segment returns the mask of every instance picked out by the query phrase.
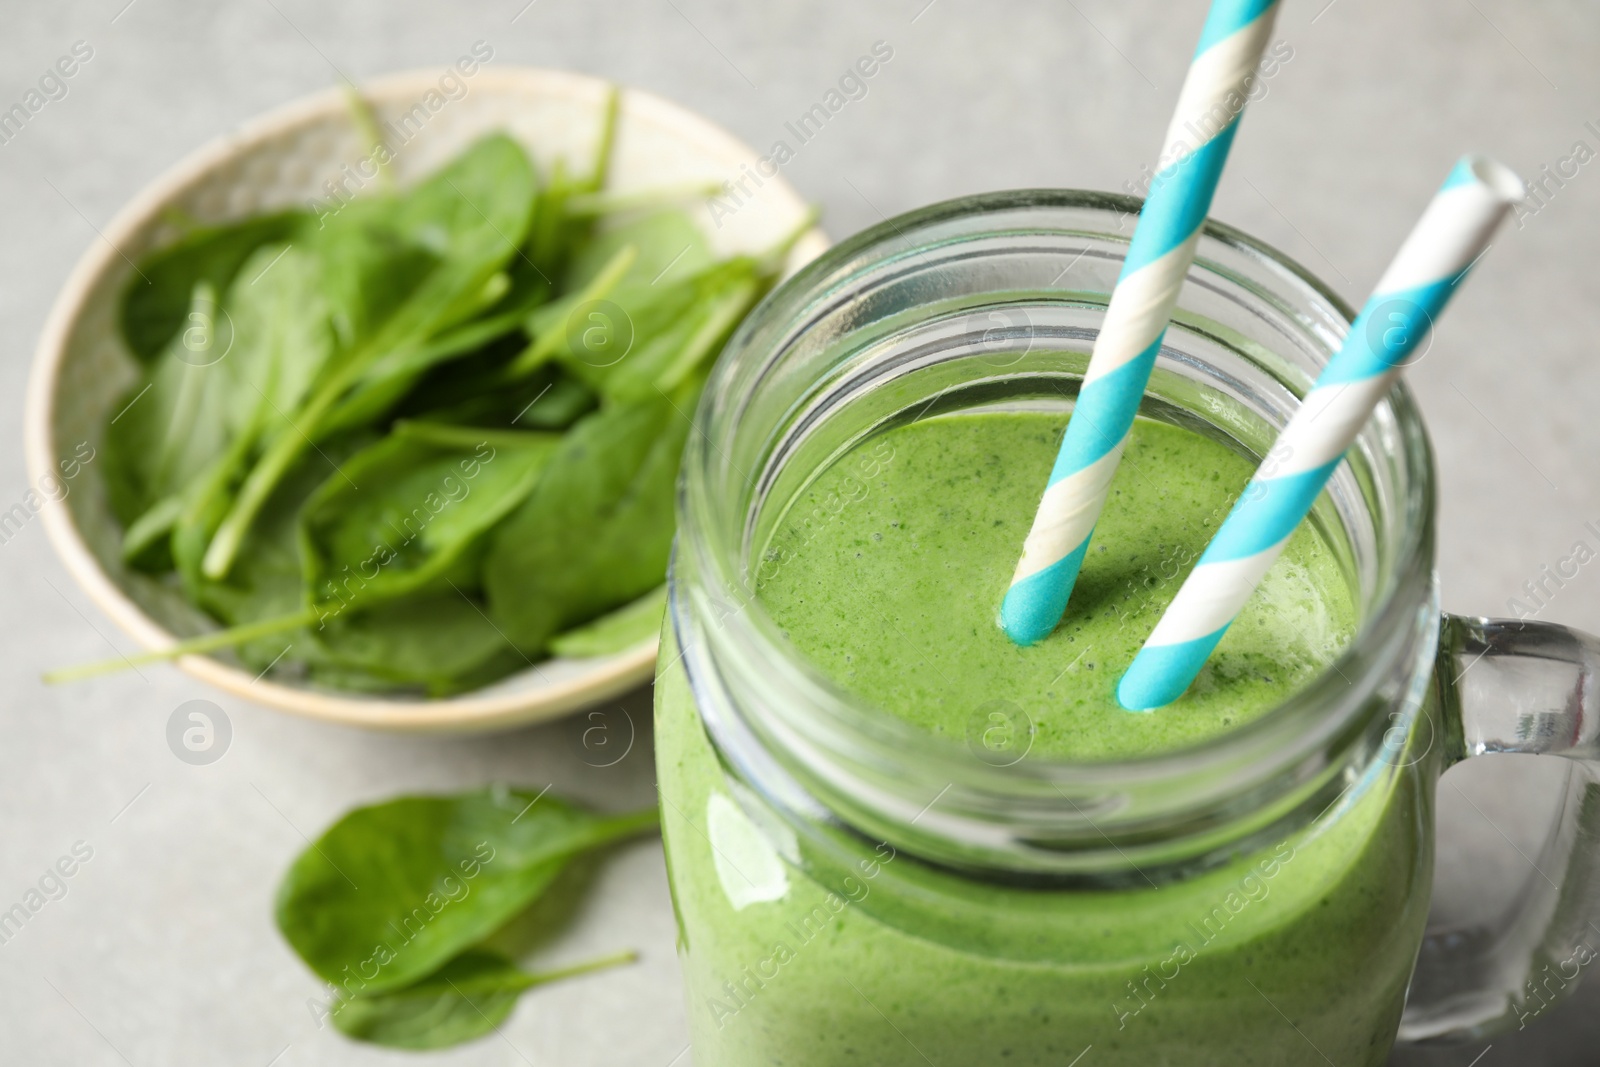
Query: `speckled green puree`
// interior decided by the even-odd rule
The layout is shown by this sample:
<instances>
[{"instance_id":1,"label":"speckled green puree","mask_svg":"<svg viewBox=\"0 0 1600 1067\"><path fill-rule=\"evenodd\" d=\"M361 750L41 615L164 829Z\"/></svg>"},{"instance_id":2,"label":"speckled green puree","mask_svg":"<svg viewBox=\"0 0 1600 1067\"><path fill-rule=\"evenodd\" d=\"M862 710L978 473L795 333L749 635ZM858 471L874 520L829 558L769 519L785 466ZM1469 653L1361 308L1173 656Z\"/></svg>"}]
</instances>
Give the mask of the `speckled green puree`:
<instances>
[{"instance_id":1,"label":"speckled green puree","mask_svg":"<svg viewBox=\"0 0 1600 1067\"><path fill-rule=\"evenodd\" d=\"M934 869L885 845L823 866L812 846L742 800L727 780L695 713L680 666L671 667L658 685L658 756L672 885L679 914L698 1067L1055 1065L1382 1064L1392 1040L1425 916L1431 858L1423 831L1430 803L1420 767L1382 775L1291 838L1198 875L1119 891L1017 887ZM1010 644L995 616L1066 420L1044 412L986 412L927 419L880 434L821 474L779 527L764 554L758 596L796 651L858 696L930 732L966 739L993 707L1020 709L1035 726L1029 755L1101 761L1186 748L1265 714L1326 666L1354 633L1355 608L1336 556L1309 525L1301 527L1192 690L1177 704L1147 715L1117 707L1113 687L1252 472L1247 459L1191 431L1142 419L1136 426L1065 621L1052 637L1026 650Z\"/></svg>"}]
</instances>

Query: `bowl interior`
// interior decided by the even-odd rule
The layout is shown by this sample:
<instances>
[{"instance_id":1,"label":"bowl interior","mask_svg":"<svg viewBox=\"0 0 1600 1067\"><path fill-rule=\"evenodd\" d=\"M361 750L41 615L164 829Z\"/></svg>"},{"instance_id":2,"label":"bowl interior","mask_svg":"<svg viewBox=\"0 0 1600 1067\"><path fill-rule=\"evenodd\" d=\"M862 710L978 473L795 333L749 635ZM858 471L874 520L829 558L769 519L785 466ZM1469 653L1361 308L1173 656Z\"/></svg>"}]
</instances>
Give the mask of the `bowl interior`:
<instances>
[{"instance_id":1,"label":"bowl interior","mask_svg":"<svg viewBox=\"0 0 1600 1067\"><path fill-rule=\"evenodd\" d=\"M286 106L206 146L167 173L123 210L79 262L53 310L37 352L28 416L28 463L34 485L60 485L66 496L43 510L50 535L72 573L98 605L139 642L152 649L215 627L171 586L122 566L120 528L109 508L100 469L91 458L70 481L61 479L62 463L100 449L104 428L138 373L115 325L120 298L142 256L179 235L175 217L211 224L272 210L329 201L331 185L359 190L360 178L350 169L369 153L342 93L334 89ZM542 171L563 158L569 167L585 168L595 152L608 84L586 76L554 71L479 67L472 76L440 70L390 76L363 88L394 154L392 173L402 186L432 172L485 133L501 129L523 144ZM285 710L361 725L405 729L456 730L503 728L549 717L625 690L649 678L655 651L653 640L619 655L585 660L548 660L482 690L443 700L364 697L282 680L259 680L226 656L182 658L181 668L248 699ZM719 252L755 251L770 246L800 223L808 207L780 175L760 175L757 153L693 113L642 92L626 91L622 103L610 181L616 191L746 179L737 194L694 209L708 238ZM827 246L815 230L794 250L791 271Z\"/></svg>"}]
</instances>

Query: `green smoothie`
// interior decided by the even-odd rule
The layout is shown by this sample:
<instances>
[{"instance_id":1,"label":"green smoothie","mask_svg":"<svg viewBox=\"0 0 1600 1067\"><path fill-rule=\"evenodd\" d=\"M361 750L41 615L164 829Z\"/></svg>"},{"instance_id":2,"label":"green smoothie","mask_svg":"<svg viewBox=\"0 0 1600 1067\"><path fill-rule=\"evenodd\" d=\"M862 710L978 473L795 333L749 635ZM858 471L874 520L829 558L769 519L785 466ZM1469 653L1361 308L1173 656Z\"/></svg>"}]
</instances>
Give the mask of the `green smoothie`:
<instances>
[{"instance_id":1,"label":"green smoothie","mask_svg":"<svg viewBox=\"0 0 1600 1067\"><path fill-rule=\"evenodd\" d=\"M760 599L798 651L847 688L888 711L936 733L963 735L976 711L1003 699L1016 703L1035 724L1034 754L1077 759L1122 758L1193 745L1252 719L1282 702L1332 660L1354 632L1354 609L1336 558L1308 523L1301 526L1184 700L1152 714L1130 714L1117 705L1114 687L1255 469L1251 461L1190 431L1144 419L1136 423L1064 621L1051 638L1025 649L1010 643L995 618L1061 436L1064 418L1042 413L990 413L917 422L883 436L864 452L878 476L864 479L862 462L846 460L825 471L775 536L758 574Z\"/></svg>"},{"instance_id":2,"label":"green smoothie","mask_svg":"<svg viewBox=\"0 0 1600 1067\"><path fill-rule=\"evenodd\" d=\"M842 864L727 778L697 716L669 635L658 692L657 748L665 831L699 1067L882 1065L1338 1064L1382 1064L1393 1037L1427 909L1430 763L1379 768L1304 831L1196 876L1116 891L1021 888L930 867L885 845L863 844ZM1063 415L993 411L924 420L878 435L822 473L782 519L760 561L758 596L795 650L860 698L927 731L973 742L1001 706L1015 758L1120 759L1192 746L1265 714L1326 666L1353 634L1356 613L1338 557L1308 524L1300 529L1191 691L1176 705L1143 715L1119 708L1114 685L1248 479L1254 464L1222 445L1181 428L1138 422L1065 621L1052 637L1028 649L1012 646L995 615L1061 434Z\"/></svg>"}]
</instances>

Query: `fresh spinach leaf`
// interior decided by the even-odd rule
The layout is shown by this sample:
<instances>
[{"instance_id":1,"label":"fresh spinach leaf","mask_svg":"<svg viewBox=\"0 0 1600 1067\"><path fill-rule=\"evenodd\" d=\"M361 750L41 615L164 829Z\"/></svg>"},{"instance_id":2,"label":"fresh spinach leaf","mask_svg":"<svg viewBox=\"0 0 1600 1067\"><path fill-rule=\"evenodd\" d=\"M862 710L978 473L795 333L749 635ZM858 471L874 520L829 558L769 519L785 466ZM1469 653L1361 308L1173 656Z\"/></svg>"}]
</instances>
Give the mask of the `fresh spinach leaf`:
<instances>
[{"instance_id":1,"label":"fresh spinach leaf","mask_svg":"<svg viewBox=\"0 0 1600 1067\"><path fill-rule=\"evenodd\" d=\"M321 371L335 346L320 288L320 269L312 256L296 247L268 245L257 251L245 265L229 292L221 314L227 349L210 370L223 379L217 388L224 396L228 446L187 483L173 517L169 556L192 600L201 600L201 558L260 440L296 431L286 412L293 410ZM325 449L319 458L329 463Z\"/></svg>"},{"instance_id":2,"label":"fresh spinach leaf","mask_svg":"<svg viewBox=\"0 0 1600 1067\"><path fill-rule=\"evenodd\" d=\"M629 246L635 249L636 257L627 275L616 288L625 294L681 282L710 267L714 259L706 239L694 221L681 211L665 210L634 216L601 228L593 239L575 250L564 279L564 288L571 291L586 286L620 250Z\"/></svg>"},{"instance_id":3,"label":"fresh spinach leaf","mask_svg":"<svg viewBox=\"0 0 1600 1067\"><path fill-rule=\"evenodd\" d=\"M170 541L174 527L183 512L185 502L178 496L169 496L152 505L127 526L124 532L121 550L122 561L137 569L159 574L173 568Z\"/></svg>"},{"instance_id":4,"label":"fresh spinach leaf","mask_svg":"<svg viewBox=\"0 0 1600 1067\"><path fill-rule=\"evenodd\" d=\"M699 380L736 321L769 285L787 243L766 256L718 261L681 205L695 190L603 190L614 142L618 98L610 97L593 163L576 171L558 158L541 181L523 149L502 134L485 138L414 188L360 197L312 220L295 212L197 233L145 260L153 285L126 290L123 326L146 368L106 429L106 479L131 565L172 578L190 601L229 628L192 636L162 656L233 649L246 664L340 689L441 694L473 688L529 666L551 646L568 655L596 655L646 638L659 609L631 602L659 585L670 540L672 483ZM459 466L480 444L497 451L481 479L463 479Z\"/></svg>"},{"instance_id":5,"label":"fresh spinach leaf","mask_svg":"<svg viewBox=\"0 0 1600 1067\"><path fill-rule=\"evenodd\" d=\"M227 447L230 394L228 373L219 369L226 335L219 335L216 292L208 281L196 284L189 305L189 325L177 333L119 405L106 430L107 486L113 511L127 529L154 507L170 513L169 498L175 498ZM150 539L154 519L145 519L140 540Z\"/></svg>"},{"instance_id":6,"label":"fresh spinach leaf","mask_svg":"<svg viewBox=\"0 0 1600 1067\"><path fill-rule=\"evenodd\" d=\"M591 622L558 635L549 642L549 651L554 655L571 658L595 657L615 654L635 647L657 636L661 629L667 597L667 587L663 584L640 598Z\"/></svg>"},{"instance_id":7,"label":"fresh spinach leaf","mask_svg":"<svg viewBox=\"0 0 1600 1067\"><path fill-rule=\"evenodd\" d=\"M136 358L147 363L159 355L184 326L196 285L207 284L216 292L225 291L247 258L261 245L289 237L304 226L307 216L296 211L255 217L230 224L199 229L143 259L127 285L120 309L120 326L125 341Z\"/></svg>"},{"instance_id":8,"label":"fresh spinach leaf","mask_svg":"<svg viewBox=\"0 0 1600 1067\"><path fill-rule=\"evenodd\" d=\"M234 645L235 654L256 674L271 669L280 674L305 674L309 664L322 658L312 629L320 612L310 610L304 595L303 567L300 558L298 516L305 500L344 462L370 442L370 436L356 435L327 441L318 452L305 455L279 487L247 539L239 563L224 581L214 581L202 575L198 563L227 497L221 493L208 496L203 486L186 503L186 510L173 532L172 547L179 578L189 599L217 619L233 628L257 626L275 619L301 618L297 624ZM227 470L226 456L219 461L219 470Z\"/></svg>"},{"instance_id":9,"label":"fresh spinach leaf","mask_svg":"<svg viewBox=\"0 0 1600 1067\"><path fill-rule=\"evenodd\" d=\"M280 434L243 481L203 560L203 570L213 579L224 577L235 561L240 543L271 491L297 457L327 430L325 419L349 388L383 360L402 360L441 329L451 326L482 292L489 279L516 252L531 215L536 180L526 155L510 138L496 134L483 139L395 205L395 231L425 245L441 259L369 339L345 357L294 416L295 434Z\"/></svg>"},{"instance_id":10,"label":"fresh spinach leaf","mask_svg":"<svg viewBox=\"0 0 1600 1067\"><path fill-rule=\"evenodd\" d=\"M411 392L422 377L445 363L484 349L499 340L518 336L529 316L545 301L541 299L526 306L493 313L447 330L424 345L406 350L374 367L328 416L324 424L331 430L365 423L377 418Z\"/></svg>"},{"instance_id":11,"label":"fresh spinach leaf","mask_svg":"<svg viewBox=\"0 0 1600 1067\"><path fill-rule=\"evenodd\" d=\"M313 253L297 246L269 244L252 255L225 296L222 311L230 348L216 366L230 379L229 431L236 436L270 436L293 431L289 413L296 410L332 357L336 342L330 323L330 306L324 294L325 272Z\"/></svg>"},{"instance_id":12,"label":"fresh spinach leaf","mask_svg":"<svg viewBox=\"0 0 1600 1067\"><path fill-rule=\"evenodd\" d=\"M476 597L448 586L441 592L423 591L373 607L364 607L358 592L318 606L315 626L307 631L307 660L310 676L320 683L366 691L410 689L435 698L478 686L528 664L497 629Z\"/></svg>"},{"instance_id":13,"label":"fresh spinach leaf","mask_svg":"<svg viewBox=\"0 0 1600 1067\"><path fill-rule=\"evenodd\" d=\"M601 119L601 123L594 160L586 180L579 184L582 193L597 193L608 185L610 168L614 155L621 104L621 90L615 84L609 88Z\"/></svg>"},{"instance_id":14,"label":"fresh spinach leaf","mask_svg":"<svg viewBox=\"0 0 1600 1067\"><path fill-rule=\"evenodd\" d=\"M483 569L484 588L493 618L509 639L530 655L541 652L554 634L589 620L656 587L664 575L673 532L673 488L699 382L680 387L673 395L605 407L580 421L563 438L538 484L520 507L496 529Z\"/></svg>"},{"instance_id":15,"label":"fresh spinach leaf","mask_svg":"<svg viewBox=\"0 0 1600 1067\"><path fill-rule=\"evenodd\" d=\"M624 328L632 327L632 341L624 352L590 346L584 333L568 330L573 342L558 349L557 355L570 372L605 397L621 401L634 401L671 390L719 351L733 329L766 289L753 260L738 258L718 265L686 281L623 309Z\"/></svg>"},{"instance_id":16,"label":"fresh spinach leaf","mask_svg":"<svg viewBox=\"0 0 1600 1067\"><path fill-rule=\"evenodd\" d=\"M509 382L505 378L506 350L476 356L448 368L440 368L421 379L394 412L398 418L422 417L437 423L557 431L565 429L597 406L597 397L590 389L553 365Z\"/></svg>"},{"instance_id":17,"label":"fresh spinach leaf","mask_svg":"<svg viewBox=\"0 0 1600 1067\"><path fill-rule=\"evenodd\" d=\"M311 238L311 249L323 265L326 297L330 306L331 321L344 352L356 351L392 316L439 265L439 256L433 251L410 241L392 225L391 215L397 198L390 196L359 199L349 204Z\"/></svg>"},{"instance_id":18,"label":"fresh spinach leaf","mask_svg":"<svg viewBox=\"0 0 1600 1067\"><path fill-rule=\"evenodd\" d=\"M475 586L476 561L466 557L481 535L524 500L560 441L554 434L441 426L408 422L397 424L395 432L352 458L309 498L302 509L301 542L308 601L327 604L348 597L361 609L420 590L438 588L450 579Z\"/></svg>"},{"instance_id":19,"label":"fresh spinach leaf","mask_svg":"<svg viewBox=\"0 0 1600 1067\"><path fill-rule=\"evenodd\" d=\"M508 421L532 429L564 430L597 406L596 395L575 379L563 374L558 374L547 390L542 390L528 403L518 408L516 414ZM514 398L524 394L514 390L510 395Z\"/></svg>"},{"instance_id":20,"label":"fresh spinach leaf","mask_svg":"<svg viewBox=\"0 0 1600 1067\"><path fill-rule=\"evenodd\" d=\"M522 993L533 987L635 961L638 955L628 952L553 971L529 974L498 953L470 949L417 983L391 992L342 999L330 1016L336 1027L347 1036L383 1046L419 1050L443 1048L487 1036L508 1018Z\"/></svg>"},{"instance_id":21,"label":"fresh spinach leaf","mask_svg":"<svg viewBox=\"0 0 1600 1067\"><path fill-rule=\"evenodd\" d=\"M566 211L566 200L581 191L568 175L565 160L557 159L547 180L541 186L538 193L538 208L528 243L528 254L532 270L538 277L553 281L562 275L573 244L578 238L578 227L592 225L588 220L576 221L569 218Z\"/></svg>"},{"instance_id":22,"label":"fresh spinach leaf","mask_svg":"<svg viewBox=\"0 0 1600 1067\"><path fill-rule=\"evenodd\" d=\"M599 318L605 329L614 331L620 324L624 331L624 336L608 335L607 340L625 347L631 343L632 330L627 315L605 299L630 269L638 254L632 246L624 246L616 251L583 286L549 305L540 308L527 318L524 329L533 339L531 344L504 369L503 379L514 381L544 366L573 343L574 331L587 331L591 319ZM585 344L585 354L593 357L596 345ZM587 338L587 332L578 335Z\"/></svg>"},{"instance_id":23,"label":"fresh spinach leaf","mask_svg":"<svg viewBox=\"0 0 1600 1067\"><path fill-rule=\"evenodd\" d=\"M347 813L296 859L277 891L276 922L283 936L313 971L351 996L368 996L404 988L432 974L531 904L573 857L649 830L658 823L655 809L617 816L598 815L548 794L498 788L455 796L405 796Z\"/></svg>"}]
</instances>

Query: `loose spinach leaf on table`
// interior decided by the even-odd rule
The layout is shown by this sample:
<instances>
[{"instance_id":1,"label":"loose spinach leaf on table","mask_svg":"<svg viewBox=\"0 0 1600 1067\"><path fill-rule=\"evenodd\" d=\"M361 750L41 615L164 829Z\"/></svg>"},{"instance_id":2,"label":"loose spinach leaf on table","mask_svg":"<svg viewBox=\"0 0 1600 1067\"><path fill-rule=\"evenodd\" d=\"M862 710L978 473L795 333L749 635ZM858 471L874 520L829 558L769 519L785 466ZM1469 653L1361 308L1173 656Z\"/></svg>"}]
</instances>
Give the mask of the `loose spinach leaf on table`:
<instances>
[{"instance_id":1,"label":"loose spinach leaf on table","mask_svg":"<svg viewBox=\"0 0 1600 1067\"><path fill-rule=\"evenodd\" d=\"M276 922L284 937L314 973L350 994L368 996L401 989L431 975L534 902L574 857L648 830L658 824L655 809L617 816L598 815L548 794L494 788L462 795L403 797L347 813L296 859L277 890Z\"/></svg>"},{"instance_id":2,"label":"loose spinach leaf on table","mask_svg":"<svg viewBox=\"0 0 1600 1067\"><path fill-rule=\"evenodd\" d=\"M491 615L510 640L531 656L543 650L552 636L640 596L661 583L673 534L673 489L698 385L695 381L667 396L607 406L584 418L565 435L532 493L495 531L484 565L483 580Z\"/></svg>"},{"instance_id":3,"label":"loose spinach leaf on table","mask_svg":"<svg viewBox=\"0 0 1600 1067\"><path fill-rule=\"evenodd\" d=\"M624 953L580 965L542 973L526 973L500 954L481 950L468 950L416 984L390 992L350 997L341 1001L330 1014L335 1026L349 1037L385 1046L421 1050L442 1048L480 1038L494 1031L510 1015L522 993L533 987L635 960L635 953Z\"/></svg>"},{"instance_id":4,"label":"loose spinach leaf on table","mask_svg":"<svg viewBox=\"0 0 1600 1067\"><path fill-rule=\"evenodd\" d=\"M142 361L154 360L184 325L195 287L203 282L219 293L226 290L247 258L261 245L287 238L306 226L307 216L296 211L254 217L232 224L198 229L142 260L126 288L120 311L120 329L132 353Z\"/></svg>"}]
</instances>

